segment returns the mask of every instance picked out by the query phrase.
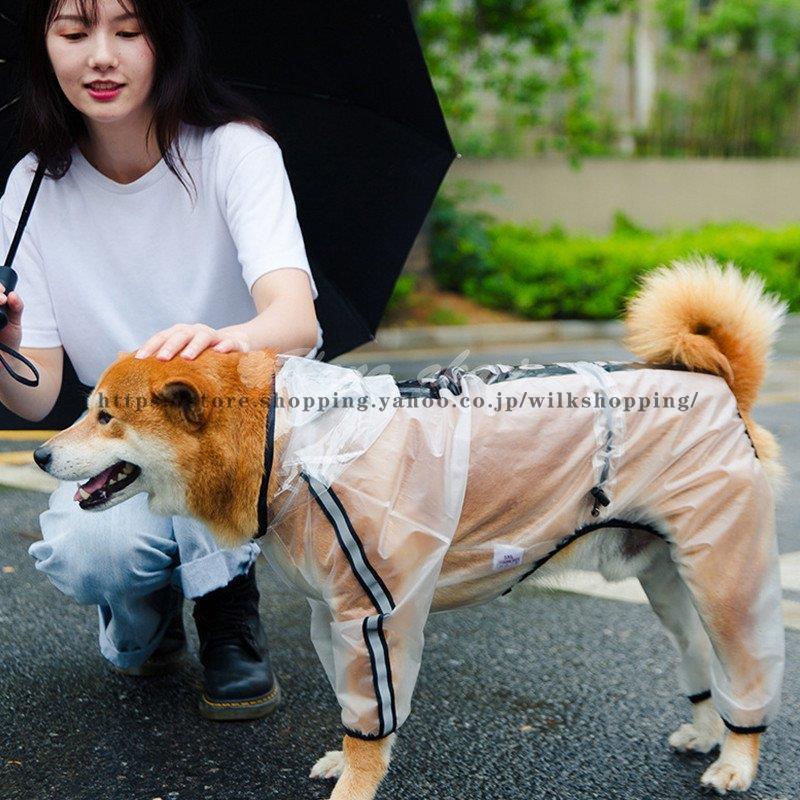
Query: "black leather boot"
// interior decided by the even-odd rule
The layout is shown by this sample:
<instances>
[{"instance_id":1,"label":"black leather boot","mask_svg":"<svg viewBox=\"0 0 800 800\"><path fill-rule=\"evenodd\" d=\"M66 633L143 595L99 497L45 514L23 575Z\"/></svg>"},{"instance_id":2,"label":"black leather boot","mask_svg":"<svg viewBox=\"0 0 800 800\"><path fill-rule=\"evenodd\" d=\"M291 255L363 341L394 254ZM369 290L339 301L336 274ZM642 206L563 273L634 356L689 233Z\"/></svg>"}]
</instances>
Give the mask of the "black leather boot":
<instances>
[{"instance_id":1,"label":"black leather boot","mask_svg":"<svg viewBox=\"0 0 800 800\"><path fill-rule=\"evenodd\" d=\"M197 599L193 614L200 639L200 659L204 669L203 691L199 703L199 710L203 717L216 720L245 720L265 716L280 704L280 688L271 668L266 633L260 622L258 611L259 594L255 578L255 564L247 574L236 578L228 585Z\"/></svg>"}]
</instances>

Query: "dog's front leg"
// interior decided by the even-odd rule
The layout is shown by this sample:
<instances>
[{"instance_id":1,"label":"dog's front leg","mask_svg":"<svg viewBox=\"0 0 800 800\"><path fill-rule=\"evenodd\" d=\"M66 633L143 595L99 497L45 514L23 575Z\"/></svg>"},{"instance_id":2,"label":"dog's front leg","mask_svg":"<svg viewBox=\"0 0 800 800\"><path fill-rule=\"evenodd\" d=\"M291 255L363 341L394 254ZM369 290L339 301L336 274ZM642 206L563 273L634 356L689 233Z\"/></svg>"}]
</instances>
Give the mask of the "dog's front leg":
<instances>
[{"instance_id":1,"label":"dog's front leg","mask_svg":"<svg viewBox=\"0 0 800 800\"><path fill-rule=\"evenodd\" d=\"M343 752L330 752L317 763L311 773L312 777L339 777L330 800L372 800L389 766L391 750L395 734L376 740L364 740L345 735L343 742Z\"/></svg>"},{"instance_id":2,"label":"dog's front leg","mask_svg":"<svg viewBox=\"0 0 800 800\"><path fill-rule=\"evenodd\" d=\"M703 786L713 788L720 794L725 794L729 791L746 791L752 783L758 768L761 734L738 734L729 731L721 747L720 757L706 771L702 777L701 782Z\"/></svg>"}]
</instances>

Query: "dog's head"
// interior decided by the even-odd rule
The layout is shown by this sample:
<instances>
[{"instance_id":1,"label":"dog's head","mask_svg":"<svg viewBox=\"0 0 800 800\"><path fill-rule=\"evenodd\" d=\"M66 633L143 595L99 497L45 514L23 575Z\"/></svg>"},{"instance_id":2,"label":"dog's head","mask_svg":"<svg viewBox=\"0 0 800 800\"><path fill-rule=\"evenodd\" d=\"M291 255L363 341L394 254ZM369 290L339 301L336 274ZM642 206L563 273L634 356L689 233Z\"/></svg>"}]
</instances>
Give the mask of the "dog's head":
<instances>
[{"instance_id":1,"label":"dog's head","mask_svg":"<svg viewBox=\"0 0 800 800\"><path fill-rule=\"evenodd\" d=\"M102 375L87 401L87 413L70 427L50 439L35 451L34 458L41 468L57 479L79 481L74 499L84 510L99 511L112 507L141 492L148 493L150 509L156 514L194 516L209 525L224 545L242 541L255 533L256 502L263 464L266 414L271 398L271 378L276 365L271 351L220 354L208 349L192 361L177 357L165 362L152 358L136 359L133 353L123 353Z\"/></svg>"}]
</instances>

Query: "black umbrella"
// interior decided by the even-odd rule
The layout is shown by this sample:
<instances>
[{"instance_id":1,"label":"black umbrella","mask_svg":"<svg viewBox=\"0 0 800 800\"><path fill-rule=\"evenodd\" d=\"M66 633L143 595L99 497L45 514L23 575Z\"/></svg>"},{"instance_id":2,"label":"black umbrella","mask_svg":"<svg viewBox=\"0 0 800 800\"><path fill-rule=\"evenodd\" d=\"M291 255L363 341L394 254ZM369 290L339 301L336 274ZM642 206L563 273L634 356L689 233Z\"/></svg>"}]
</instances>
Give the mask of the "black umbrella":
<instances>
[{"instance_id":1,"label":"black umbrella","mask_svg":"<svg viewBox=\"0 0 800 800\"><path fill-rule=\"evenodd\" d=\"M406 0L194 0L193 5L206 35L213 72L259 104L281 147L294 192L301 229L319 294L316 309L323 331L326 361L372 339L394 285L455 152L417 40ZM0 8L0 84L0 152L3 187L13 165L22 155L14 142L20 2L1 1Z\"/></svg>"}]
</instances>

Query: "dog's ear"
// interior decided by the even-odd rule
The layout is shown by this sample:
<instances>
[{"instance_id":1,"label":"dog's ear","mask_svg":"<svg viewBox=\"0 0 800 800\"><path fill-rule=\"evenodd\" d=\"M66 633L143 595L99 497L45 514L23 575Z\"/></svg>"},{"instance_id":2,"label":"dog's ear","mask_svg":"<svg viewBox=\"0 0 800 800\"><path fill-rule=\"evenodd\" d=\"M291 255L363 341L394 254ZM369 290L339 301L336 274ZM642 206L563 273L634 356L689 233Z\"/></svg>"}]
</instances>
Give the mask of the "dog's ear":
<instances>
[{"instance_id":1,"label":"dog's ear","mask_svg":"<svg viewBox=\"0 0 800 800\"><path fill-rule=\"evenodd\" d=\"M177 413L182 421L192 430L199 430L205 423L207 415L203 396L198 386L186 379L171 379L153 388L154 401L161 404Z\"/></svg>"}]
</instances>

